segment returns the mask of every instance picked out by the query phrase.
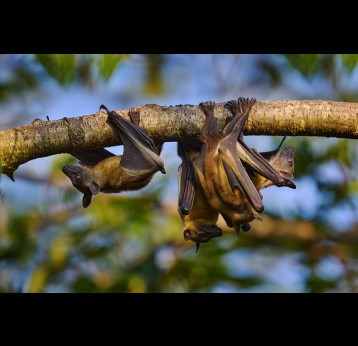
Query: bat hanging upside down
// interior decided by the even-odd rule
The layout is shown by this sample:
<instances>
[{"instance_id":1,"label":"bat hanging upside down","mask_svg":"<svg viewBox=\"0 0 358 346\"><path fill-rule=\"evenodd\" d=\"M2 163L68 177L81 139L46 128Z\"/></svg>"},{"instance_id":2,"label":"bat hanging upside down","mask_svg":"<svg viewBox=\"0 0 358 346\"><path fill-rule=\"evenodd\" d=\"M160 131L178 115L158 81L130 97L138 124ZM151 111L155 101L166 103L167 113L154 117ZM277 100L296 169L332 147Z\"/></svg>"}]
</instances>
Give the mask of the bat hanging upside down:
<instances>
[{"instance_id":1,"label":"bat hanging upside down","mask_svg":"<svg viewBox=\"0 0 358 346\"><path fill-rule=\"evenodd\" d=\"M140 117L139 112L135 111L128 112L132 122L131 122L120 116L114 111L109 111L107 107L101 105L100 109L105 109L108 115L108 121L120 137L124 146L123 155L117 156L103 148L86 150L75 150L70 153L79 160L80 166L68 165L64 166L62 170L71 180L74 187L84 194L82 202L85 209L90 205L92 196L100 192L109 193L115 193L127 190L137 190L148 184L154 174L159 171L165 174L164 164L159 155L161 151L162 143L156 146L154 142L147 134L146 130L138 126Z\"/></svg>"},{"instance_id":2,"label":"bat hanging upside down","mask_svg":"<svg viewBox=\"0 0 358 346\"><path fill-rule=\"evenodd\" d=\"M275 151L259 153L254 149L250 149L243 141L243 129L255 100L240 98L236 101L229 101L225 106L233 115L220 133L217 127L217 121L213 112L215 104L211 102L201 103L200 107L207 116L201 135L202 145L200 149L178 142L178 153L183 162L179 169L179 210L184 226L184 239L194 241L198 245L222 234L221 229L215 225L220 212L228 225L234 228L239 235L240 229L247 231L251 228L249 224L254 218L261 220L257 213L263 211L262 197L258 190L271 185L296 187L289 179L293 179L294 161L293 163L294 148L286 148L280 152L281 144Z\"/></svg>"},{"instance_id":3,"label":"bat hanging upside down","mask_svg":"<svg viewBox=\"0 0 358 346\"><path fill-rule=\"evenodd\" d=\"M183 231L184 239L195 241L198 251L200 243L206 243L215 237L219 237L222 235L222 231L216 224L219 214L220 213L209 204L200 184L195 181L195 175L193 163L200 153L200 150L194 146L182 142L178 142L178 155L182 158L182 163L179 167L178 172L178 181L179 189L178 210L184 226Z\"/></svg>"}]
</instances>

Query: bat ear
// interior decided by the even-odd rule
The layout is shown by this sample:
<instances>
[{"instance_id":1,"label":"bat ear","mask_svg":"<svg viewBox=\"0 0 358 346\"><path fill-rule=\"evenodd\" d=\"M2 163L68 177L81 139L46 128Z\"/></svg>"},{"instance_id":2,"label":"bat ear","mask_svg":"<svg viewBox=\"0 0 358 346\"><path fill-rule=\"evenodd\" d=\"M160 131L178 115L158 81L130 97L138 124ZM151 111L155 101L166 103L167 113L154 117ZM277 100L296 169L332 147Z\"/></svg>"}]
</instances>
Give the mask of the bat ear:
<instances>
[{"instance_id":1,"label":"bat ear","mask_svg":"<svg viewBox=\"0 0 358 346\"><path fill-rule=\"evenodd\" d=\"M83 197L82 203L84 208L86 208L91 204L92 194L90 193L85 193Z\"/></svg>"},{"instance_id":2,"label":"bat ear","mask_svg":"<svg viewBox=\"0 0 358 346\"><path fill-rule=\"evenodd\" d=\"M90 190L93 195L95 195L99 193L100 192L100 188L99 184L94 181L91 181L90 186Z\"/></svg>"},{"instance_id":3,"label":"bat ear","mask_svg":"<svg viewBox=\"0 0 358 346\"><path fill-rule=\"evenodd\" d=\"M251 225L249 223L245 223L241 225L241 229L245 232L247 232L251 229Z\"/></svg>"},{"instance_id":4,"label":"bat ear","mask_svg":"<svg viewBox=\"0 0 358 346\"><path fill-rule=\"evenodd\" d=\"M257 213L253 212L252 213L253 217L258 220L260 221L264 221L263 220Z\"/></svg>"}]
</instances>

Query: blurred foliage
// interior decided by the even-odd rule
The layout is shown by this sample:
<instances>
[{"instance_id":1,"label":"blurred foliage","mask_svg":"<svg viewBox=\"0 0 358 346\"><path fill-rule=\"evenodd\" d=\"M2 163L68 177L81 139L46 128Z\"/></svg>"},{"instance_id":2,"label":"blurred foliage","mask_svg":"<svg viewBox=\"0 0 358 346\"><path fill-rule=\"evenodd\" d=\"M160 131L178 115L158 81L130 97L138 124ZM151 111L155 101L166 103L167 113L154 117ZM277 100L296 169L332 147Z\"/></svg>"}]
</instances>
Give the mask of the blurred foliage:
<instances>
[{"instance_id":1,"label":"blurred foliage","mask_svg":"<svg viewBox=\"0 0 358 346\"><path fill-rule=\"evenodd\" d=\"M357 94L347 88L348 85L346 77L351 78L358 61L358 54L286 54L284 55L265 55L261 56L256 60L255 69L255 76L252 80L255 85L261 85L261 87L267 87L282 88L296 95L295 99L317 98L324 94L329 95L330 99L345 101L353 101L357 100ZM298 74L308 85L315 81L319 87L314 90L315 96L306 94L308 89L302 86L296 88L297 83L293 83L293 74ZM326 90L322 91L323 87Z\"/></svg>"},{"instance_id":2,"label":"blurred foliage","mask_svg":"<svg viewBox=\"0 0 358 346\"><path fill-rule=\"evenodd\" d=\"M55 79L62 84L68 84L74 80L75 76L75 66L76 58L75 54L37 54L36 57L37 61L43 66L48 75Z\"/></svg>"},{"instance_id":3,"label":"blurred foliage","mask_svg":"<svg viewBox=\"0 0 358 346\"><path fill-rule=\"evenodd\" d=\"M43 183L29 171L22 174L22 180L36 186L42 202L25 207L17 204L14 198L19 182L14 183L11 194L0 197L0 292L254 292L287 291L314 292L341 291L358 292L358 186L357 175L358 167L357 140L296 137L288 140L286 144L295 147L295 180L297 190L290 194L292 201L285 197L285 189L270 188L265 191L265 202L269 195L278 195L272 204L265 203L264 222L254 222L251 231L238 237L223 226L224 236L201 246L199 253L195 255L195 245L183 240L181 223L177 213L176 198L164 198L166 189L178 167L166 165L168 174L156 176L149 186L138 192L110 195L97 195L88 209L82 208L80 195L61 172L62 165L77 162L71 155L59 155L53 158L52 165ZM29 119L34 119L25 101L36 93L40 97L48 97L47 88L51 82L66 88L71 84L96 90L109 84L112 78L125 75L125 68L140 73L140 87L132 89L142 97L164 97L171 89L179 104L183 102L179 97L195 93L204 99L226 100L239 95L248 96L265 95L270 92L283 93L291 98L326 98L349 101L358 101L358 91L350 81L354 78L358 55L291 54L287 55L98 55L82 54L58 55L39 54L35 55L0 55L0 106L9 110L14 100L18 106L13 112L12 121L29 114ZM133 76L122 80L127 87L123 94L128 96ZM25 196L32 201L36 196Z\"/></svg>"},{"instance_id":4,"label":"blurred foliage","mask_svg":"<svg viewBox=\"0 0 358 346\"><path fill-rule=\"evenodd\" d=\"M12 95L17 94L27 93L37 88L38 86L38 79L35 73L31 68L27 68L26 64L25 59L18 59L15 57L12 59L4 55L0 55L0 101L4 102L8 100Z\"/></svg>"},{"instance_id":5,"label":"blurred foliage","mask_svg":"<svg viewBox=\"0 0 358 346\"><path fill-rule=\"evenodd\" d=\"M85 86L93 88L97 86L100 81L106 82L110 79L122 62L131 57L127 54L108 54L104 55L82 54L37 54L35 55L0 55L0 101L4 102L14 95L25 94L39 89L50 77L60 84L65 86L77 82Z\"/></svg>"},{"instance_id":6,"label":"blurred foliage","mask_svg":"<svg viewBox=\"0 0 358 346\"><path fill-rule=\"evenodd\" d=\"M356 66L358 62L358 54L343 54L341 55L343 67L350 73L351 73Z\"/></svg>"},{"instance_id":7,"label":"blurred foliage","mask_svg":"<svg viewBox=\"0 0 358 346\"><path fill-rule=\"evenodd\" d=\"M102 78L107 81L112 75L117 67L127 56L126 54L101 54L103 55L98 55L97 59L95 60L98 68L99 73Z\"/></svg>"},{"instance_id":8,"label":"blurred foliage","mask_svg":"<svg viewBox=\"0 0 358 346\"><path fill-rule=\"evenodd\" d=\"M321 64L320 65L321 56L317 54L290 54L286 55L287 60L291 66L295 69L299 71L306 77L312 76L313 75L319 71Z\"/></svg>"},{"instance_id":9,"label":"blurred foliage","mask_svg":"<svg viewBox=\"0 0 358 346\"><path fill-rule=\"evenodd\" d=\"M35 57L37 62L39 62L45 70L47 74L53 78L62 85L66 85L72 83L77 80L89 86L92 86L95 80L95 74L104 81L108 81L122 61L130 56L126 54L112 54L90 55L68 54L37 54Z\"/></svg>"},{"instance_id":10,"label":"blurred foliage","mask_svg":"<svg viewBox=\"0 0 358 346\"><path fill-rule=\"evenodd\" d=\"M163 81L163 72L162 70L165 63L165 56L158 54L149 54L145 55L147 68L146 67L145 81L144 79L143 91L145 94L154 95L161 94L165 92L165 85Z\"/></svg>"}]
</instances>

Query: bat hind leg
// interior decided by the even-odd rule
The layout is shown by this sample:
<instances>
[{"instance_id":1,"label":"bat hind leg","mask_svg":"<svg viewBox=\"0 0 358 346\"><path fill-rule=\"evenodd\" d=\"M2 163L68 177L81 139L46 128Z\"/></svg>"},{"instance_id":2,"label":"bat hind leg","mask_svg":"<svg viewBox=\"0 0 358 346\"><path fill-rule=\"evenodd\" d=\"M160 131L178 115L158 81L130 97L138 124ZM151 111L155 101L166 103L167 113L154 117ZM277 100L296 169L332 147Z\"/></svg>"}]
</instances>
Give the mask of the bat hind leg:
<instances>
[{"instance_id":1,"label":"bat hind leg","mask_svg":"<svg viewBox=\"0 0 358 346\"><path fill-rule=\"evenodd\" d=\"M252 99L247 98L239 97L237 101L238 102L239 112L242 113L247 112L248 109L251 109L254 104L255 104L256 100L255 98L250 98Z\"/></svg>"},{"instance_id":2,"label":"bat hind leg","mask_svg":"<svg viewBox=\"0 0 358 346\"><path fill-rule=\"evenodd\" d=\"M206 122L205 120L204 126L202 130L202 137L209 136L215 138L219 138L220 136L218 129L217 123L217 119L214 115L215 102L211 101L205 101L207 102L202 102L199 104L199 108L203 111L206 117Z\"/></svg>"},{"instance_id":3,"label":"bat hind leg","mask_svg":"<svg viewBox=\"0 0 358 346\"><path fill-rule=\"evenodd\" d=\"M138 126L139 126L140 120L140 112L133 108L128 111L128 115L132 123Z\"/></svg>"},{"instance_id":4,"label":"bat hind leg","mask_svg":"<svg viewBox=\"0 0 358 346\"><path fill-rule=\"evenodd\" d=\"M205 102L201 102L199 105L200 109L205 113L206 117L208 117L209 118L214 116L214 112L215 102L211 101L207 101Z\"/></svg>"},{"instance_id":5,"label":"bat hind leg","mask_svg":"<svg viewBox=\"0 0 358 346\"><path fill-rule=\"evenodd\" d=\"M239 113L243 113L247 111L247 109L252 107L256 101L255 97L251 99L247 98L240 97L236 100L231 100L227 102L223 107L227 109L233 114L231 115L235 116Z\"/></svg>"},{"instance_id":6,"label":"bat hind leg","mask_svg":"<svg viewBox=\"0 0 358 346\"><path fill-rule=\"evenodd\" d=\"M224 106L224 108L228 109L231 113L233 117L234 116L239 113L240 113L239 104L237 100L229 100Z\"/></svg>"}]
</instances>

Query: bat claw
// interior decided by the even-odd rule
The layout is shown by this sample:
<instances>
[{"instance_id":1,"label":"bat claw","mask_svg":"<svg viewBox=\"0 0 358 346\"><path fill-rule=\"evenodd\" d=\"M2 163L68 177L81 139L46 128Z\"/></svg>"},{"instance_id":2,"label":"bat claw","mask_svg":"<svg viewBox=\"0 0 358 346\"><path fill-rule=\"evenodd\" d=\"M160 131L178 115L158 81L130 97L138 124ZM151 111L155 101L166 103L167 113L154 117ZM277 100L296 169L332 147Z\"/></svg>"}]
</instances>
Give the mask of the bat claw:
<instances>
[{"instance_id":1,"label":"bat claw","mask_svg":"<svg viewBox=\"0 0 358 346\"><path fill-rule=\"evenodd\" d=\"M204 112L207 117L209 117L213 116L214 112L215 102L211 101L207 101L205 102L201 102L199 105L200 109Z\"/></svg>"},{"instance_id":2,"label":"bat claw","mask_svg":"<svg viewBox=\"0 0 358 346\"><path fill-rule=\"evenodd\" d=\"M104 105L103 104L99 107L99 111L101 111L101 109L102 109L106 110L107 114L110 112L108 108Z\"/></svg>"},{"instance_id":3,"label":"bat claw","mask_svg":"<svg viewBox=\"0 0 358 346\"><path fill-rule=\"evenodd\" d=\"M196 244L196 252L197 254L200 247L200 243L198 241Z\"/></svg>"},{"instance_id":4,"label":"bat claw","mask_svg":"<svg viewBox=\"0 0 358 346\"><path fill-rule=\"evenodd\" d=\"M296 189L296 186L292 181L288 180L285 185L287 187L294 189Z\"/></svg>"},{"instance_id":5,"label":"bat claw","mask_svg":"<svg viewBox=\"0 0 358 346\"><path fill-rule=\"evenodd\" d=\"M247 98L239 97L237 101L238 102L238 106L241 113L243 113L250 109L255 104L256 100L255 98L250 98L252 99Z\"/></svg>"},{"instance_id":6,"label":"bat claw","mask_svg":"<svg viewBox=\"0 0 358 346\"><path fill-rule=\"evenodd\" d=\"M239 113L240 113L239 105L237 101L235 100L229 100L224 106L224 108L228 109L232 114L234 116Z\"/></svg>"}]
</instances>

